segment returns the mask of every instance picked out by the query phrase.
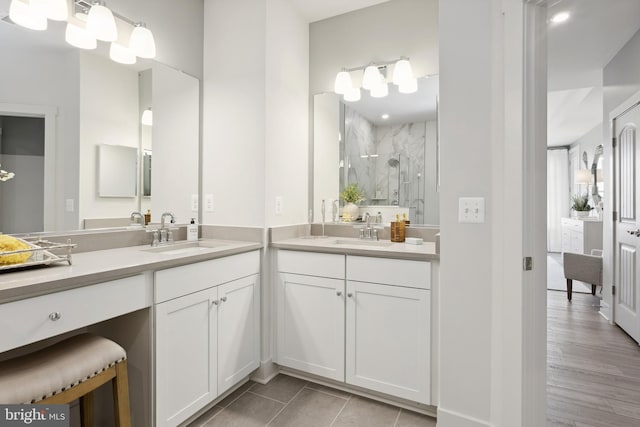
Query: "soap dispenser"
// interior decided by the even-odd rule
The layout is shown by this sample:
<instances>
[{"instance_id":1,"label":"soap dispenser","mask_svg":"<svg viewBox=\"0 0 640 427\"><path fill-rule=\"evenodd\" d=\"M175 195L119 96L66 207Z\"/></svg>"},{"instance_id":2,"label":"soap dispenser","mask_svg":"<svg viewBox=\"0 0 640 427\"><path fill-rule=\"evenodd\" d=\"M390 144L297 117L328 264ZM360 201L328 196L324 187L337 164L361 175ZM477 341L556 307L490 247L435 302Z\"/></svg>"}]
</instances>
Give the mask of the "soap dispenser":
<instances>
[{"instance_id":1,"label":"soap dispenser","mask_svg":"<svg viewBox=\"0 0 640 427\"><path fill-rule=\"evenodd\" d=\"M198 226L195 222L195 218L191 218L190 224L188 224L187 229L187 240L190 241L194 241L198 240Z\"/></svg>"}]
</instances>

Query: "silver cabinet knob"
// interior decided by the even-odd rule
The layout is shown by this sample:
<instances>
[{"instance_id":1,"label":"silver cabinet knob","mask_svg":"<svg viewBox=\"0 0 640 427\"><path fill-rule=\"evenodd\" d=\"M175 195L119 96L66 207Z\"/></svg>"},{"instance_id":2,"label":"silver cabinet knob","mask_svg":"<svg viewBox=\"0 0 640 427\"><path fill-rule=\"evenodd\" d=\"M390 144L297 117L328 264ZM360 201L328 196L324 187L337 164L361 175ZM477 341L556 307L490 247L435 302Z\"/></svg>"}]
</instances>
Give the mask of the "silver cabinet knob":
<instances>
[{"instance_id":1,"label":"silver cabinet knob","mask_svg":"<svg viewBox=\"0 0 640 427\"><path fill-rule=\"evenodd\" d=\"M336 291L336 295L338 296L342 296L342 291Z\"/></svg>"},{"instance_id":2,"label":"silver cabinet knob","mask_svg":"<svg viewBox=\"0 0 640 427\"><path fill-rule=\"evenodd\" d=\"M56 321L60 319L61 317L61 313L59 312L53 312L49 314L49 319L52 321Z\"/></svg>"},{"instance_id":3,"label":"silver cabinet knob","mask_svg":"<svg viewBox=\"0 0 640 427\"><path fill-rule=\"evenodd\" d=\"M217 306L219 303L219 301L217 300L213 300L212 302L212 306L213 305Z\"/></svg>"},{"instance_id":4,"label":"silver cabinet knob","mask_svg":"<svg viewBox=\"0 0 640 427\"><path fill-rule=\"evenodd\" d=\"M221 297L220 300L221 302L225 302L227 301L227 297L225 296L223 297Z\"/></svg>"},{"instance_id":5,"label":"silver cabinet knob","mask_svg":"<svg viewBox=\"0 0 640 427\"><path fill-rule=\"evenodd\" d=\"M351 293L347 293L347 297L351 298L352 296L353 298L353 294Z\"/></svg>"}]
</instances>

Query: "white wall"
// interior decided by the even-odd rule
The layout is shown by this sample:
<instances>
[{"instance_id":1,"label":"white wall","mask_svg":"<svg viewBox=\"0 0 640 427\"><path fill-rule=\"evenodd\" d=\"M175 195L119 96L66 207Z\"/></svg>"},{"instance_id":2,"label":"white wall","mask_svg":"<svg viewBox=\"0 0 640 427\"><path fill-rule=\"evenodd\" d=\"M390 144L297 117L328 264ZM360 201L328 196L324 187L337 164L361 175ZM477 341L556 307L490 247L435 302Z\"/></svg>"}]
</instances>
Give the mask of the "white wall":
<instances>
[{"instance_id":1,"label":"white wall","mask_svg":"<svg viewBox=\"0 0 640 427\"><path fill-rule=\"evenodd\" d=\"M90 53L82 52L80 56L80 128L79 197L78 210L80 223L73 228L82 228L82 220L89 218L124 218L129 216L132 211L138 210L138 197L98 197L98 146L103 144L124 146L138 148L140 123L138 93L138 72L119 65L107 59ZM113 173L119 173L115 169Z\"/></svg>"},{"instance_id":2,"label":"white wall","mask_svg":"<svg viewBox=\"0 0 640 427\"><path fill-rule=\"evenodd\" d=\"M372 61L392 60L404 56L410 57L414 75L419 76L438 74L439 67L438 48L438 0L394 0L310 24L310 94L333 91L334 81L337 72L344 68L350 68L366 65ZM356 75L352 73L354 80Z\"/></svg>"}]
</instances>

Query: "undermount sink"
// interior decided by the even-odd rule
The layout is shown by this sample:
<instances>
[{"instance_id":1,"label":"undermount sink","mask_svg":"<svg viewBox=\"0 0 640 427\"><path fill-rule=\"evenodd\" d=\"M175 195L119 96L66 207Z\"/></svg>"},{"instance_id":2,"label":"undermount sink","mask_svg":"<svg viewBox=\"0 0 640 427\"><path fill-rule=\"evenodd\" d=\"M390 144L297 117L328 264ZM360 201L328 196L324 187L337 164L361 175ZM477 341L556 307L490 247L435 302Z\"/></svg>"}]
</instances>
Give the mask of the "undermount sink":
<instances>
[{"instance_id":1,"label":"undermount sink","mask_svg":"<svg viewBox=\"0 0 640 427\"><path fill-rule=\"evenodd\" d=\"M388 247L392 245L392 242L388 241L363 240L356 240L340 239L335 240L335 244L340 245L348 245L365 246L384 247Z\"/></svg>"},{"instance_id":2,"label":"undermount sink","mask_svg":"<svg viewBox=\"0 0 640 427\"><path fill-rule=\"evenodd\" d=\"M194 241L190 242L171 243L160 246L143 249L142 250L146 252L157 253L168 255L186 255L195 254L212 249L228 245L228 242L216 241Z\"/></svg>"}]
</instances>

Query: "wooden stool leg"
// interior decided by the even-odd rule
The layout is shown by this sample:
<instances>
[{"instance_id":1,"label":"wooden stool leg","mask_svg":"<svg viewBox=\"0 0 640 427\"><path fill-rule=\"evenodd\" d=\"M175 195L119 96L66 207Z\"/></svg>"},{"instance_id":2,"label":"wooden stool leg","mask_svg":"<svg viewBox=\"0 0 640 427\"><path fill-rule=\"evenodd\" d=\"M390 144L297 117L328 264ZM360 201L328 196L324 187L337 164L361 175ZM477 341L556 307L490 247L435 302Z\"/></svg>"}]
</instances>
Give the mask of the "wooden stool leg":
<instances>
[{"instance_id":1,"label":"wooden stool leg","mask_svg":"<svg viewBox=\"0 0 640 427\"><path fill-rule=\"evenodd\" d=\"M115 416L116 422L116 427L131 427L131 421L129 395L127 367L127 362L126 360L116 364L116 376L112 379Z\"/></svg>"},{"instance_id":2,"label":"wooden stool leg","mask_svg":"<svg viewBox=\"0 0 640 427\"><path fill-rule=\"evenodd\" d=\"M79 398L80 404L81 423L82 427L94 427L93 414L93 393L92 391Z\"/></svg>"},{"instance_id":3,"label":"wooden stool leg","mask_svg":"<svg viewBox=\"0 0 640 427\"><path fill-rule=\"evenodd\" d=\"M593 285L592 283L592 295L596 295L596 285Z\"/></svg>"},{"instance_id":4,"label":"wooden stool leg","mask_svg":"<svg viewBox=\"0 0 640 427\"><path fill-rule=\"evenodd\" d=\"M567 297L570 302L572 299L572 281L571 279L567 279Z\"/></svg>"}]
</instances>

